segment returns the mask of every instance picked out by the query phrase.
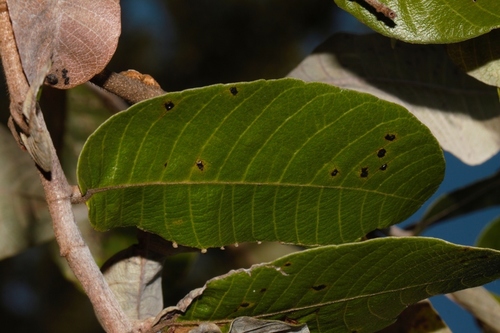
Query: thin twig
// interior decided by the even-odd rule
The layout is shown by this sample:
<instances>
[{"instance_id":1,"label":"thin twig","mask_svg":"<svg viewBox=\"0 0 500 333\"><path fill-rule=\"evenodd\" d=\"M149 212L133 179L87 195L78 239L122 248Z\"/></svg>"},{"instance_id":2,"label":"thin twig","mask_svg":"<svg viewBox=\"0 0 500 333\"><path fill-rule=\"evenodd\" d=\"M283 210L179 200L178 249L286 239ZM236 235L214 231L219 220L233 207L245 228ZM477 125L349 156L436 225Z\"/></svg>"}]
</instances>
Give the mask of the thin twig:
<instances>
[{"instance_id":1,"label":"thin twig","mask_svg":"<svg viewBox=\"0 0 500 333\"><path fill-rule=\"evenodd\" d=\"M40 176L53 222L54 233L60 248L61 255L65 257L69 265L93 304L95 312L103 327L107 332L122 333L131 331L131 323L121 308L95 262L74 220L70 199L72 191L63 172L51 140L49 148L52 152L52 165L50 174L40 172ZM29 130L22 116L21 109L24 99L29 87L23 72L5 0L0 0L0 53L11 100L11 114L20 129L29 135ZM48 132L43 117L40 113L40 121L41 129Z\"/></svg>"}]
</instances>

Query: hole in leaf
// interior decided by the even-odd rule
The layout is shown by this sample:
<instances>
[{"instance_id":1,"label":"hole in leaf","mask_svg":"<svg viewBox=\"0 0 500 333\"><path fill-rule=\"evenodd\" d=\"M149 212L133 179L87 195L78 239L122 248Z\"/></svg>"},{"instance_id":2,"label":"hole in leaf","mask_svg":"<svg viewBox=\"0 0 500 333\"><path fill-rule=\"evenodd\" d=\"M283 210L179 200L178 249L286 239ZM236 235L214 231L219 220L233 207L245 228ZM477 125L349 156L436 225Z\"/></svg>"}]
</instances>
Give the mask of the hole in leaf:
<instances>
[{"instance_id":1,"label":"hole in leaf","mask_svg":"<svg viewBox=\"0 0 500 333\"><path fill-rule=\"evenodd\" d=\"M380 158L384 157L386 154L386 150L383 148L381 149L377 152L377 156Z\"/></svg>"},{"instance_id":2,"label":"hole in leaf","mask_svg":"<svg viewBox=\"0 0 500 333\"><path fill-rule=\"evenodd\" d=\"M393 134L387 134L385 137L386 140L391 141L395 140L396 136Z\"/></svg>"},{"instance_id":3,"label":"hole in leaf","mask_svg":"<svg viewBox=\"0 0 500 333\"><path fill-rule=\"evenodd\" d=\"M332 177L336 176L339 172L337 169L335 169L330 173Z\"/></svg>"},{"instance_id":4,"label":"hole in leaf","mask_svg":"<svg viewBox=\"0 0 500 333\"><path fill-rule=\"evenodd\" d=\"M365 167L361 169L360 177L364 178L368 177L368 169L369 168Z\"/></svg>"},{"instance_id":5,"label":"hole in leaf","mask_svg":"<svg viewBox=\"0 0 500 333\"><path fill-rule=\"evenodd\" d=\"M236 87L232 87L231 86L230 91L233 96L236 96L238 93L238 91Z\"/></svg>"},{"instance_id":6,"label":"hole in leaf","mask_svg":"<svg viewBox=\"0 0 500 333\"><path fill-rule=\"evenodd\" d=\"M312 289L316 290L314 291L319 291L325 289L326 287L326 285L322 284L323 285L313 286L312 285Z\"/></svg>"},{"instance_id":7,"label":"hole in leaf","mask_svg":"<svg viewBox=\"0 0 500 333\"><path fill-rule=\"evenodd\" d=\"M168 111L172 110L175 105L172 101L169 101L164 104L166 110Z\"/></svg>"},{"instance_id":8,"label":"hole in leaf","mask_svg":"<svg viewBox=\"0 0 500 333\"><path fill-rule=\"evenodd\" d=\"M58 79L56 75L52 74L50 74L46 76L46 80L48 84L52 85L56 85L58 83Z\"/></svg>"},{"instance_id":9,"label":"hole in leaf","mask_svg":"<svg viewBox=\"0 0 500 333\"><path fill-rule=\"evenodd\" d=\"M385 171L387 168L387 164L383 164L379 169L383 171Z\"/></svg>"},{"instance_id":10,"label":"hole in leaf","mask_svg":"<svg viewBox=\"0 0 500 333\"><path fill-rule=\"evenodd\" d=\"M196 165L200 171L203 171L204 169L204 165L203 161L199 160L197 162L196 160Z\"/></svg>"}]
</instances>

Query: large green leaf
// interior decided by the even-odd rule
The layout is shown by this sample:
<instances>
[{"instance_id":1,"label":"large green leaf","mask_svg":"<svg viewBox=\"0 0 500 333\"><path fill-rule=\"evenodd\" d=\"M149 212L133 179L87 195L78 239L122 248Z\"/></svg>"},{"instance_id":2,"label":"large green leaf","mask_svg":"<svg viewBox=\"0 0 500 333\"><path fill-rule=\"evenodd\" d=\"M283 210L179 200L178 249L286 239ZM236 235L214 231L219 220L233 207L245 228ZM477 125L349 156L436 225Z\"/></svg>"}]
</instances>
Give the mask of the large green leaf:
<instances>
[{"instance_id":1,"label":"large green leaf","mask_svg":"<svg viewBox=\"0 0 500 333\"><path fill-rule=\"evenodd\" d=\"M238 270L208 281L203 292L190 306L185 314L177 319L188 325L193 321L212 321L223 324L238 316L249 316L265 319L277 319L307 324L311 332L374 332L391 324L406 306L428 297L484 284L500 277L500 251L459 246L438 239L413 237L373 239L365 242L315 248L292 254L267 264L256 265L249 269Z\"/></svg>"},{"instance_id":2,"label":"large green leaf","mask_svg":"<svg viewBox=\"0 0 500 333\"><path fill-rule=\"evenodd\" d=\"M90 220L96 228L102 230L120 226L137 226L180 244L204 248L249 241L278 241L308 245L317 245L351 241L376 228L382 228L401 221L417 209L436 188L442 179L444 167L442 152L427 128L402 107L365 94L344 90L320 83L307 83L291 79L213 86L165 95L136 105L106 122L89 138L79 159L78 178L82 193L89 195Z\"/></svg>"},{"instance_id":3,"label":"large green leaf","mask_svg":"<svg viewBox=\"0 0 500 333\"><path fill-rule=\"evenodd\" d=\"M486 33L500 26L500 2L496 0L488 0L476 1L472 0L459 2L452 0L370 0L335 0L336 4L353 15L372 29L386 36L413 43L451 43L466 40ZM397 16L393 18L387 17L379 10L383 7L391 9Z\"/></svg>"}]
</instances>

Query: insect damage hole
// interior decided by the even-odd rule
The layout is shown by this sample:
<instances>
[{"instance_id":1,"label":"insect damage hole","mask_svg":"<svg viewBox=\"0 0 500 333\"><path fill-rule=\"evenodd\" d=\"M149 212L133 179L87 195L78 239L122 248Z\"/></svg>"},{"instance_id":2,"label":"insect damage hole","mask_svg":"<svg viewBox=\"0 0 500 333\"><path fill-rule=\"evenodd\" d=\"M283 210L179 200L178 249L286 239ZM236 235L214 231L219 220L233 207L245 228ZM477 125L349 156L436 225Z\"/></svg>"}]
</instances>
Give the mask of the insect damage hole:
<instances>
[{"instance_id":1,"label":"insect damage hole","mask_svg":"<svg viewBox=\"0 0 500 333\"><path fill-rule=\"evenodd\" d=\"M339 172L337 169L333 169L335 170L331 171L330 175L333 177L337 176Z\"/></svg>"},{"instance_id":2,"label":"insect damage hole","mask_svg":"<svg viewBox=\"0 0 500 333\"><path fill-rule=\"evenodd\" d=\"M232 87L229 89L231 94L234 96L236 96L238 93L238 89L236 87Z\"/></svg>"},{"instance_id":3,"label":"insect damage hole","mask_svg":"<svg viewBox=\"0 0 500 333\"><path fill-rule=\"evenodd\" d=\"M66 74L68 74L68 70L64 68L61 72L62 72L62 77L64 80L64 85L69 85L70 81L70 77Z\"/></svg>"},{"instance_id":4,"label":"insect damage hole","mask_svg":"<svg viewBox=\"0 0 500 333\"><path fill-rule=\"evenodd\" d=\"M386 154L386 150L383 148L382 148L378 150L377 155L380 158L384 157Z\"/></svg>"},{"instance_id":5,"label":"insect damage hole","mask_svg":"<svg viewBox=\"0 0 500 333\"><path fill-rule=\"evenodd\" d=\"M202 160L197 160L196 163L196 165L200 171L204 171L204 168L205 166Z\"/></svg>"},{"instance_id":6,"label":"insect damage hole","mask_svg":"<svg viewBox=\"0 0 500 333\"><path fill-rule=\"evenodd\" d=\"M385 171L387 168L387 164L383 164L379 169L382 171Z\"/></svg>"},{"instance_id":7,"label":"insect damage hole","mask_svg":"<svg viewBox=\"0 0 500 333\"><path fill-rule=\"evenodd\" d=\"M323 285L312 286L312 289L316 291L320 291L326 288L326 285L322 284Z\"/></svg>"},{"instance_id":8,"label":"insect damage hole","mask_svg":"<svg viewBox=\"0 0 500 333\"><path fill-rule=\"evenodd\" d=\"M396 18L397 14L391 9L389 7L382 3L377 0L364 0L365 2L374 8L377 12L381 13L386 17L392 20Z\"/></svg>"},{"instance_id":9,"label":"insect damage hole","mask_svg":"<svg viewBox=\"0 0 500 333\"><path fill-rule=\"evenodd\" d=\"M394 134L388 134L385 136L385 140L390 141L394 141L396 137Z\"/></svg>"},{"instance_id":10,"label":"insect damage hole","mask_svg":"<svg viewBox=\"0 0 500 333\"><path fill-rule=\"evenodd\" d=\"M368 177L368 169L369 168L365 167L361 169L360 177L364 178Z\"/></svg>"},{"instance_id":11,"label":"insect damage hole","mask_svg":"<svg viewBox=\"0 0 500 333\"><path fill-rule=\"evenodd\" d=\"M169 101L165 103L164 106L167 111L169 111L173 109L175 105L172 101Z\"/></svg>"},{"instance_id":12,"label":"insect damage hole","mask_svg":"<svg viewBox=\"0 0 500 333\"><path fill-rule=\"evenodd\" d=\"M56 85L58 83L58 79L56 75L52 74L48 74L46 77L46 82L51 85Z\"/></svg>"}]
</instances>

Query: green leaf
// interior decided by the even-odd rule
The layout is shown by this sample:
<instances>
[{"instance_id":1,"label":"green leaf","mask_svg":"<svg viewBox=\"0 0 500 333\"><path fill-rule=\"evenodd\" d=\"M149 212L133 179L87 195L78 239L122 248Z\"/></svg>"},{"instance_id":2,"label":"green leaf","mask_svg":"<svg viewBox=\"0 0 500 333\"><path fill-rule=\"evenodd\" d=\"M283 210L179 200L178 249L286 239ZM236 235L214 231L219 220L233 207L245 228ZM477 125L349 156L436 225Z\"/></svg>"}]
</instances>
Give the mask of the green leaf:
<instances>
[{"instance_id":1,"label":"green leaf","mask_svg":"<svg viewBox=\"0 0 500 333\"><path fill-rule=\"evenodd\" d=\"M307 83L291 79L212 86L169 94L143 102L111 118L92 135L84 146L78 165L78 178L82 193L87 194L91 222L99 230L132 225L157 234L176 243L202 248L223 246L234 243L252 241L277 241L308 245L318 245L352 241L372 230L397 223L409 216L432 194L442 179L444 167L442 152L427 128L403 108L369 95L340 89L319 83Z\"/></svg>"},{"instance_id":2,"label":"green leaf","mask_svg":"<svg viewBox=\"0 0 500 333\"><path fill-rule=\"evenodd\" d=\"M448 52L454 63L473 77L485 83L493 86L500 87L500 29L496 29L485 35L463 42L448 45Z\"/></svg>"},{"instance_id":3,"label":"green leaf","mask_svg":"<svg viewBox=\"0 0 500 333\"><path fill-rule=\"evenodd\" d=\"M500 250L500 216L489 223L481 232L475 244L480 247L490 248Z\"/></svg>"},{"instance_id":4,"label":"green leaf","mask_svg":"<svg viewBox=\"0 0 500 333\"><path fill-rule=\"evenodd\" d=\"M500 132L491 128L500 128L498 94L496 89L481 83L459 70L449 58L444 45L415 45L399 42L392 46L390 39L377 34L357 35L340 33L334 35L322 44L296 68L288 76L308 81L317 81L372 94L378 97L404 106L421 121L428 126L445 150L453 154L465 163L472 165L477 165L492 157L500 150Z\"/></svg>"},{"instance_id":5,"label":"green leaf","mask_svg":"<svg viewBox=\"0 0 500 333\"><path fill-rule=\"evenodd\" d=\"M238 270L208 281L204 291L190 306L185 314L177 319L188 324L192 321L213 321L219 323L229 322L233 318L241 316L285 320L307 324L311 332L374 332L394 322L399 313L409 305L428 297L484 284L500 277L500 251L455 245L438 239L414 237L378 239L356 243L310 249L287 256L270 263L256 265L249 269Z\"/></svg>"},{"instance_id":6,"label":"green leaf","mask_svg":"<svg viewBox=\"0 0 500 333\"><path fill-rule=\"evenodd\" d=\"M494 175L444 195L439 198L431 205L415 228L416 235L428 226L480 210L490 207L500 205L500 172L494 173Z\"/></svg>"},{"instance_id":7,"label":"green leaf","mask_svg":"<svg viewBox=\"0 0 500 333\"><path fill-rule=\"evenodd\" d=\"M337 5L353 15L359 20L374 30L386 36L413 43L451 43L466 40L486 33L500 26L500 1L494 0L473 1L475 0L458 2L449 0L435 0L431 1L419 0L335 0ZM397 16L393 19L386 17L379 9L379 4L392 10Z\"/></svg>"}]
</instances>

